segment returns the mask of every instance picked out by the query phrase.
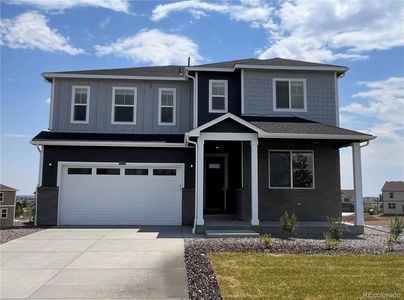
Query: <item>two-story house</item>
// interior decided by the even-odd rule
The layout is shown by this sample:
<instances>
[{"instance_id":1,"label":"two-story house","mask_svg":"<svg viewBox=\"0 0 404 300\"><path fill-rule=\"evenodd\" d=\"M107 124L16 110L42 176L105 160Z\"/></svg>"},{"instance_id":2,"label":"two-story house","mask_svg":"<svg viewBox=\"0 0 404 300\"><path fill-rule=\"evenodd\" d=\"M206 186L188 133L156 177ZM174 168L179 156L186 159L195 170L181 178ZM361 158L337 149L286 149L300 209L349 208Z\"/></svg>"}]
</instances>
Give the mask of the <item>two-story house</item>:
<instances>
[{"instance_id":1,"label":"two-story house","mask_svg":"<svg viewBox=\"0 0 404 300\"><path fill-rule=\"evenodd\" d=\"M324 222L329 217L341 216L340 193L339 148L352 146L356 200L362 198L361 159L361 143L371 140L374 136L345 129L339 127L338 80L349 69L339 66L275 58L266 60L247 59L194 66L170 66L43 73L44 78L52 84L49 131L40 132L31 142L40 150L40 173L37 203L37 221L39 225L154 224L170 225L193 224L196 231L202 231L208 223L210 216L230 215L253 226L266 225L278 220L284 211L295 212L302 223ZM363 226L363 201L356 205L357 212L356 225Z\"/></svg>"},{"instance_id":2,"label":"two-story house","mask_svg":"<svg viewBox=\"0 0 404 300\"><path fill-rule=\"evenodd\" d=\"M383 186L382 189L383 208L384 214L397 215L404 215L404 181L386 181Z\"/></svg>"}]
</instances>

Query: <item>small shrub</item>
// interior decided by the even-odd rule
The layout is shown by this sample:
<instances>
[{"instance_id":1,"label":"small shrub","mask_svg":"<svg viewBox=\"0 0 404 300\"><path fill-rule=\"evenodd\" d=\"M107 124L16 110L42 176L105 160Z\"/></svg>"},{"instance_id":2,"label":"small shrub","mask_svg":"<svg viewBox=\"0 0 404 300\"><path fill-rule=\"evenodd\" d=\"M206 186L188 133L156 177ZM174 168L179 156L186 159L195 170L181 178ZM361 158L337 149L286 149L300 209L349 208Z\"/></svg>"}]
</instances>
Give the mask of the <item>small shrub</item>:
<instances>
[{"instance_id":1,"label":"small shrub","mask_svg":"<svg viewBox=\"0 0 404 300\"><path fill-rule=\"evenodd\" d=\"M263 244L265 248L269 248L271 246L272 242L272 235L270 234L265 233L260 236L261 243Z\"/></svg>"},{"instance_id":2,"label":"small shrub","mask_svg":"<svg viewBox=\"0 0 404 300\"><path fill-rule=\"evenodd\" d=\"M339 244L340 246L341 241L334 238L330 232L326 232L324 233L325 243L326 249L331 250L338 248Z\"/></svg>"},{"instance_id":3,"label":"small shrub","mask_svg":"<svg viewBox=\"0 0 404 300\"><path fill-rule=\"evenodd\" d=\"M295 235L295 231L298 223L297 221L297 217L293 212L290 216L286 210L285 212L281 217L280 219L283 236L283 237L288 238L289 238Z\"/></svg>"},{"instance_id":4,"label":"small shrub","mask_svg":"<svg viewBox=\"0 0 404 300\"><path fill-rule=\"evenodd\" d=\"M343 223L341 219L332 218L328 218L328 232L331 238L336 240L339 241L341 240L343 230L347 227Z\"/></svg>"},{"instance_id":5,"label":"small shrub","mask_svg":"<svg viewBox=\"0 0 404 300\"><path fill-rule=\"evenodd\" d=\"M390 233L393 237L395 241L397 241L399 236L403 232L404 228L404 218L401 218L396 216L392 221L391 219L390 229Z\"/></svg>"},{"instance_id":6,"label":"small shrub","mask_svg":"<svg viewBox=\"0 0 404 300\"><path fill-rule=\"evenodd\" d=\"M387 245L389 250L393 250L397 242L399 237L404 230L404 218L401 218L396 216L395 218L391 220L391 221L388 238L387 241Z\"/></svg>"}]
</instances>

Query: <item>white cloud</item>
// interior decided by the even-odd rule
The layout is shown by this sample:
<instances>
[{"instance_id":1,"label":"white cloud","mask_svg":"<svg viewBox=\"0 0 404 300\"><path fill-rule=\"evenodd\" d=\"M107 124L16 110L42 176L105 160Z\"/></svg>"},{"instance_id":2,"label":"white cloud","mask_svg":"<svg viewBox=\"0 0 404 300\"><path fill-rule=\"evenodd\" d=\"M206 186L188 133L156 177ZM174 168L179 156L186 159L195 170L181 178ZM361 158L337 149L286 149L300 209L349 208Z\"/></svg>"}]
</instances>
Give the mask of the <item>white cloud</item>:
<instances>
[{"instance_id":1,"label":"white cloud","mask_svg":"<svg viewBox=\"0 0 404 300\"><path fill-rule=\"evenodd\" d=\"M43 15L37 12L28 12L20 15L13 19L2 19L0 23L0 40L2 45L6 45L11 48L36 49L51 52L60 51L72 55L84 53L83 49L75 47L69 44L69 38L63 36L55 29L49 28L47 18Z\"/></svg>"},{"instance_id":2,"label":"white cloud","mask_svg":"<svg viewBox=\"0 0 404 300\"><path fill-rule=\"evenodd\" d=\"M378 195L385 180L402 180L404 174L404 77L392 77L382 81L362 82L358 83L367 89L351 96L358 101L341 108L342 113L341 123L342 127L347 127L362 131L367 131L377 136L377 139L370 142L369 146L362 149L362 157L364 190L367 195ZM345 149L341 151L341 169L342 187L347 188L352 187L352 166L351 151Z\"/></svg>"},{"instance_id":3,"label":"white cloud","mask_svg":"<svg viewBox=\"0 0 404 300\"><path fill-rule=\"evenodd\" d=\"M198 46L190 39L181 35L165 33L158 29L144 29L129 37L119 39L115 42L109 45L95 45L96 56L113 55L131 60L136 63L144 63L156 65L181 64L185 64L189 56L194 64L201 60L202 58L198 51Z\"/></svg>"},{"instance_id":4,"label":"white cloud","mask_svg":"<svg viewBox=\"0 0 404 300\"><path fill-rule=\"evenodd\" d=\"M274 13L278 19L277 25L269 29L269 47L258 51L259 58L283 57L307 60L322 61L331 61L341 58L356 60L367 58L367 52L374 50L382 50L404 45L403 2L394 0L376 1L362 1L358 0L330 1L295 0L284 2Z\"/></svg>"},{"instance_id":5,"label":"white cloud","mask_svg":"<svg viewBox=\"0 0 404 300\"><path fill-rule=\"evenodd\" d=\"M103 29L108 26L111 20L111 19L112 18L108 17L106 18L100 22L99 21L99 25L100 29Z\"/></svg>"},{"instance_id":6,"label":"white cloud","mask_svg":"<svg viewBox=\"0 0 404 300\"><path fill-rule=\"evenodd\" d=\"M210 12L213 12L227 15L232 19L236 21L242 21L247 22L256 27L262 25L271 26L266 24L272 22L270 18L273 9L263 1L257 0L242 0L237 4L232 4L228 2L210 2L195 0L189 0L185 1L181 1L172 3L157 5L153 11L151 19L154 21L159 21L167 17L174 12L187 11L191 13L196 19L206 15Z\"/></svg>"},{"instance_id":7,"label":"white cloud","mask_svg":"<svg viewBox=\"0 0 404 300\"><path fill-rule=\"evenodd\" d=\"M6 0L6 2L10 4L27 5L33 6L45 10L60 10L69 9L75 7L84 7L82 6L98 7L108 9L119 12L123 12L128 13L130 6L128 0Z\"/></svg>"},{"instance_id":8,"label":"white cloud","mask_svg":"<svg viewBox=\"0 0 404 300\"><path fill-rule=\"evenodd\" d=\"M359 100L341 108L341 113L369 119L373 122L371 132L383 138L391 138L396 139L404 137L404 77L391 77L383 81L363 82L358 83L368 88L366 91L362 91L355 94L352 97Z\"/></svg>"}]
</instances>

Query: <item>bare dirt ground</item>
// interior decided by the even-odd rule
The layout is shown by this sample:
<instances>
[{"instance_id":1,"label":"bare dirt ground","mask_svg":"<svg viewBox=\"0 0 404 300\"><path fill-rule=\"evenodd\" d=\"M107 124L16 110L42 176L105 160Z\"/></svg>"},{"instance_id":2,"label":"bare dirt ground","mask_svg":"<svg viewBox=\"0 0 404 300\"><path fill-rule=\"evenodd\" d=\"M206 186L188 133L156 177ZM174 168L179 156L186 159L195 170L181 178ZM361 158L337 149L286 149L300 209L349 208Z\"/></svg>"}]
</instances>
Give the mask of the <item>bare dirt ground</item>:
<instances>
[{"instance_id":1,"label":"bare dirt ground","mask_svg":"<svg viewBox=\"0 0 404 300\"><path fill-rule=\"evenodd\" d=\"M386 216L382 214L374 215L365 214L365 224L368 225L377 226L381 226L388 229L390 225L392 219L394 219L394 216ZM353 223L355 218L354 216L343 216L343 221L351 223Z\"/></svg>"}]
</instances>

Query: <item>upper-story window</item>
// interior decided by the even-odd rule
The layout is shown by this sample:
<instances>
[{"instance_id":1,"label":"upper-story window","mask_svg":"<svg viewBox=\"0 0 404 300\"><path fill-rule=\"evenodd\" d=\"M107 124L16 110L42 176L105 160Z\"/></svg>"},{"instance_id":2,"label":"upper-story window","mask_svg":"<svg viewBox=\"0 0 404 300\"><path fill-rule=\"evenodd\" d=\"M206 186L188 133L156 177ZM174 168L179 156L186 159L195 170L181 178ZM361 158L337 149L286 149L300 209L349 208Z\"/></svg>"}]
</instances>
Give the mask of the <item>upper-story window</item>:
<instances>
[{"instance_id":1,"label":"upper-story window","mask_svg":"<svg viewBox=\"0 0 404 300\"><path fill-rule=\"evenodd\" d=\"M0 192L0 202L3 202L4 198L4 192Z\"/></svg>"},{"instance_id":2,"label":"upper-story window","mask_svg":"<svg viewBox=\"0 0 404 300\"><path fill-rule=\"evenodd\" d=\"M174 88L160 88L159 91L159 101L158 124L161 125L175 125L176 123L175 115L176 113L176 89Z\"/></svg>"},{"instance_id":3,"label":"upper-story window","mask_svg":"<svg viewBox=\"0 0 404 300\"><path fill-rule=\"evenodd\" d=\"M112 100L112 124L126 124L135 125L136 123L137 93L137 89L132 87L113 87Z\"/></svg>"},{"instance_id":4,"label":"upper-story window","mask_svg":"<svg viewBox=\"0 0 404 300\"><path fill-rule=\"evenodd\" d=\"M390 191L389 196L390 199L394 198L394 194L395 193L391 192Z\"/></svg>"},{"instance_id":5,"label":"upper-story window","mask_svg":"<svg viewBox=\"0 0 404 300\"><path fill-rule=\"evenodd\" d=\"M89 113L90 91L90 86L72 86L72 95L71 118L71 123L88 123L89 119Z\"/></svg>"},{"instance_id":6,"label":"upper-story window","mask_svg":"<svg viewBox=\"0 0 404 300\"><path fill-rule=\"evenodd\" d=\"M273 87L274 111L307 111L306 96L306 84L305 79L273 79Z\"/></svg>"},{"instance_id":7,"label":"upper-story window","mask_svg":"<svg viewBox=\"0 0 404 300\"><path fill-rule=\"evenodd\" d=\"M218 112L219 113L228 111L228 84L227 80L209 80L209 112L213 112L214 113Z\"/></svg>"}]
</instances>

